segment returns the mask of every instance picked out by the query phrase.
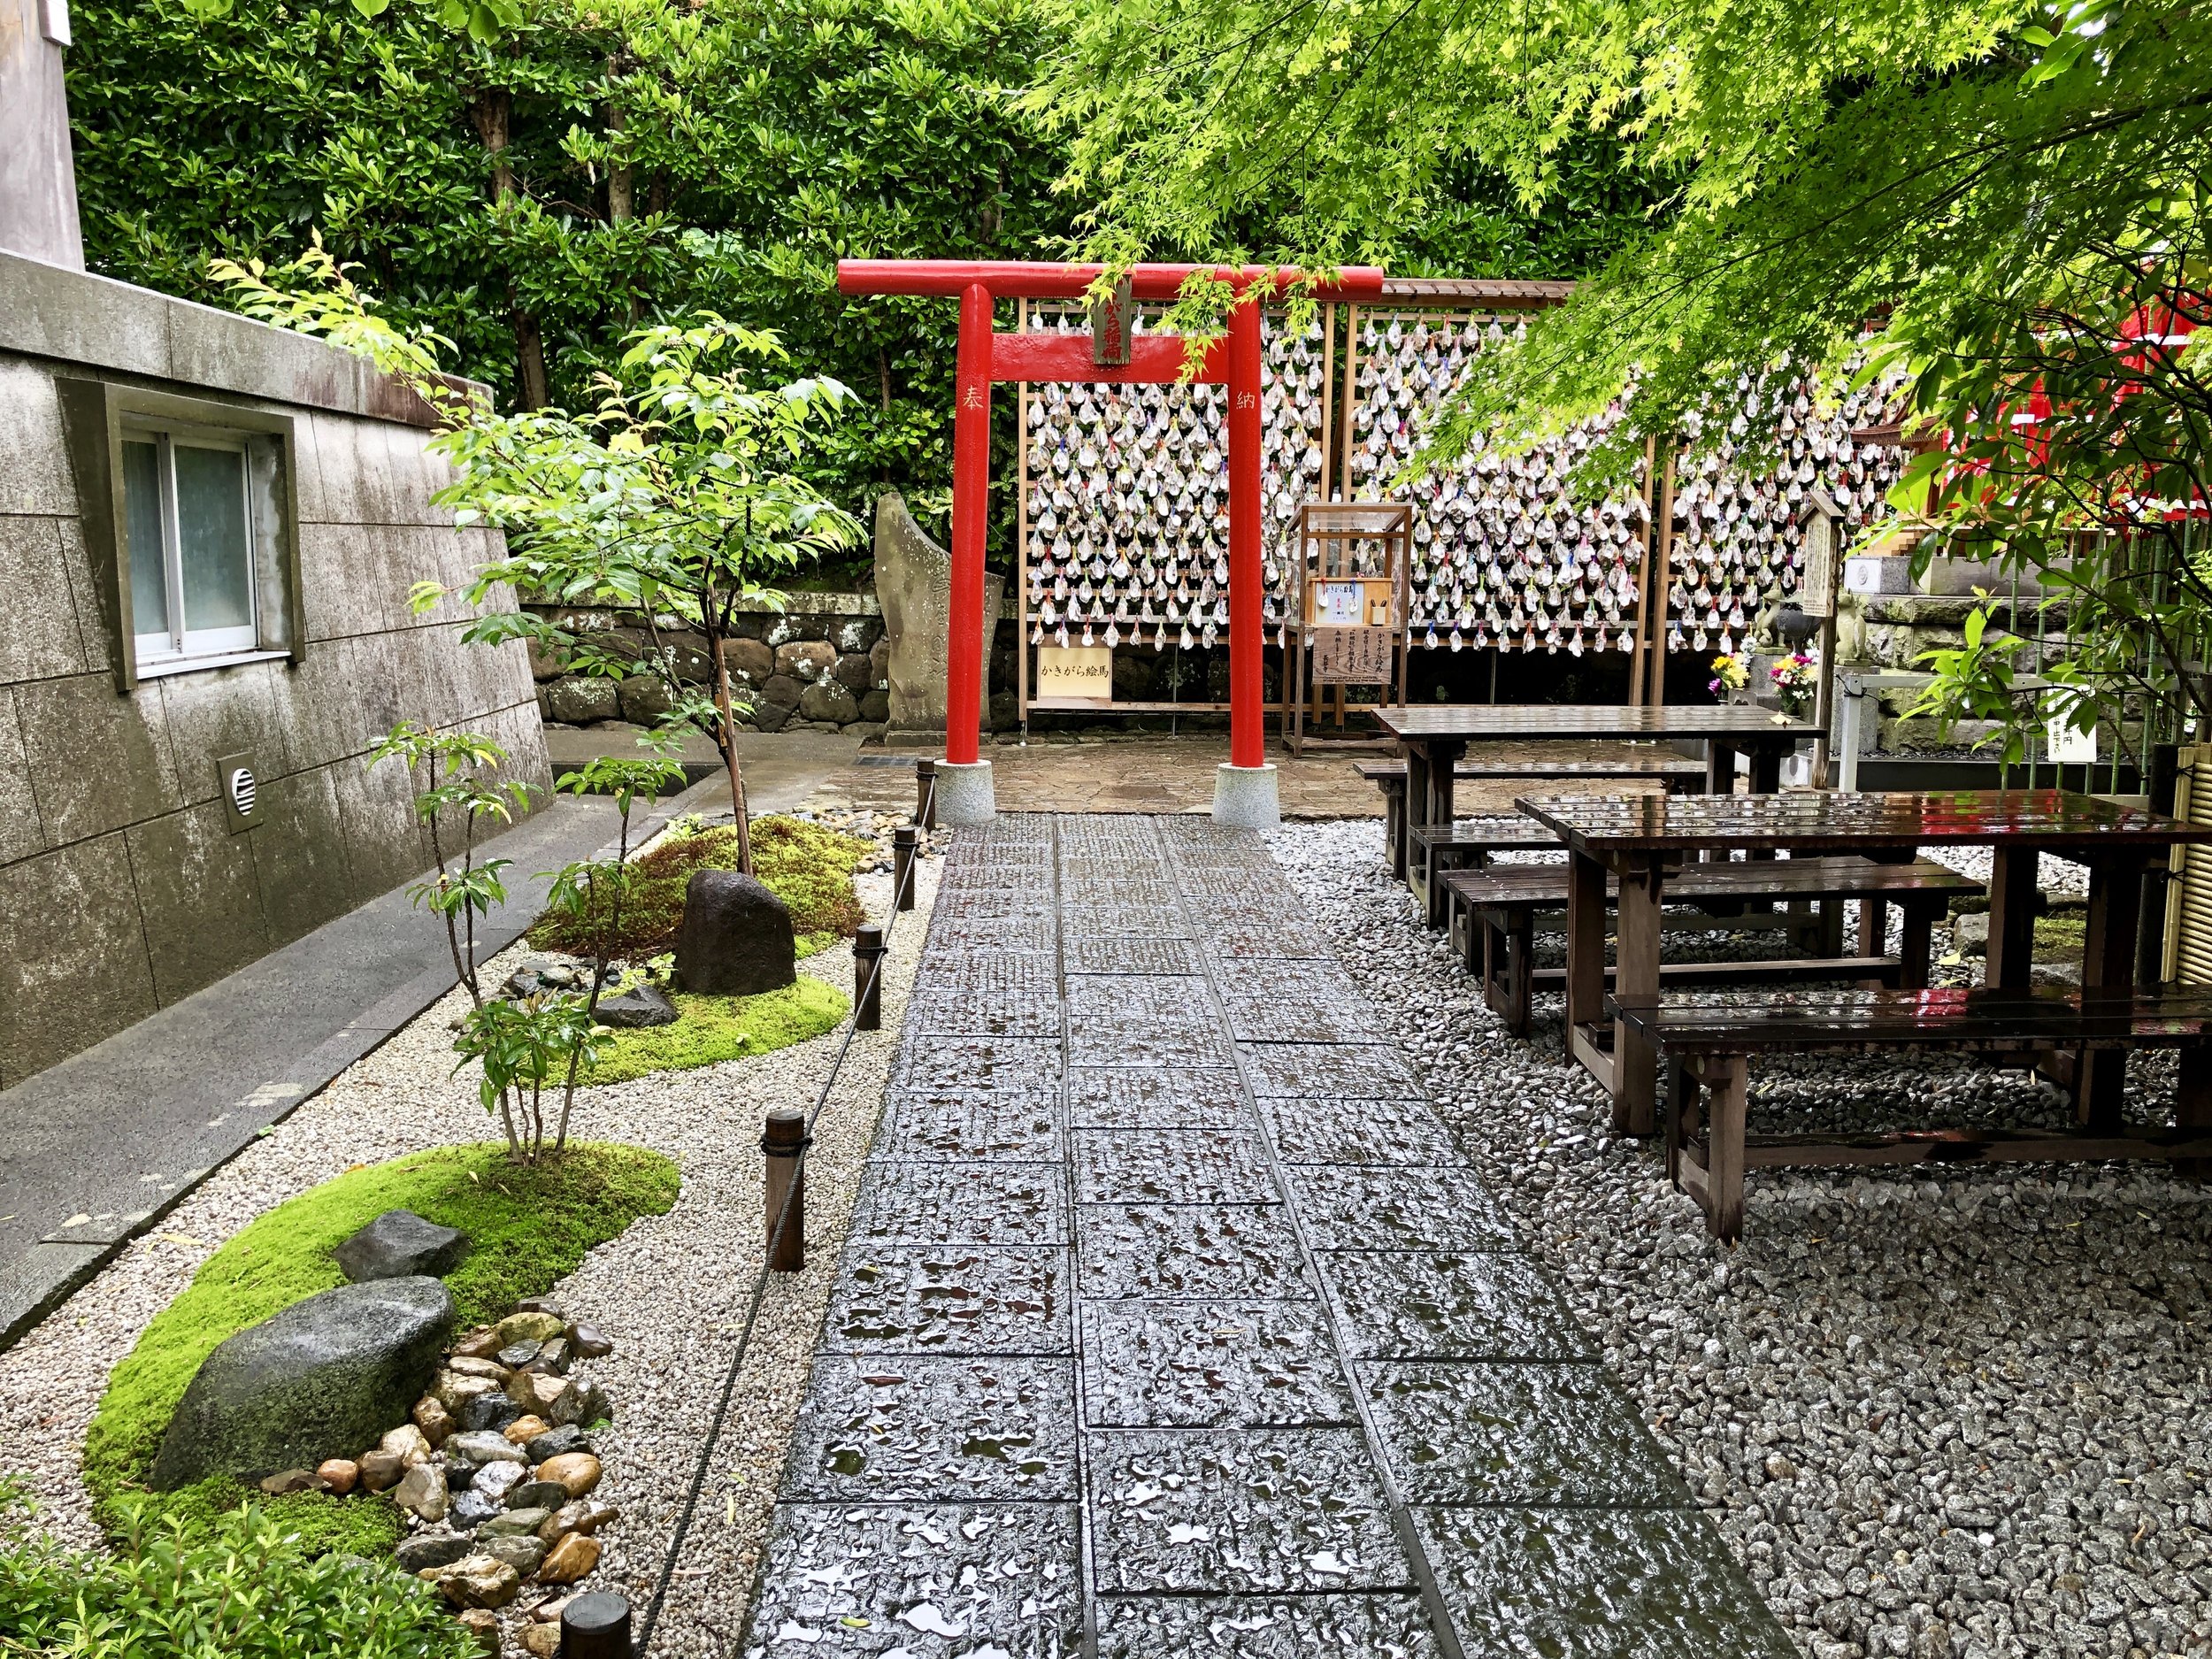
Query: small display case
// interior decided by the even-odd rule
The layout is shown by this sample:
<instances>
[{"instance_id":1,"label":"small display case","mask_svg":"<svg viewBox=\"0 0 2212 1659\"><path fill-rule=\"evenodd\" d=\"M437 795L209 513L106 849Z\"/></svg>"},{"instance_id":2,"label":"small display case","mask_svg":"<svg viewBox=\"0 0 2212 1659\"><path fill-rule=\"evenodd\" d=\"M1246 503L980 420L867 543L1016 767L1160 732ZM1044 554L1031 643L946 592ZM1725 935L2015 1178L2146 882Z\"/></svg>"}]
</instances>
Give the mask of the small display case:
<instances>
[{"instance_id":1,"label":"small display case","mask_svg":"<svg viewBox=\"0 0 2212 1659\"><path fill-rule=\"evenodd\" d=\"M1309 703L1316 725L1321 718L1320 687L1334 686L1336 726L1344 727L1349 686L1374 686L1402 705L1404 700L1405 626L1412 513L1404 503L1307 503L1301 508L1297 618L1292 666L1297 690L1290 703L1287 739L1293 753L1303 753Z\"/></svg>"}]
</instances>

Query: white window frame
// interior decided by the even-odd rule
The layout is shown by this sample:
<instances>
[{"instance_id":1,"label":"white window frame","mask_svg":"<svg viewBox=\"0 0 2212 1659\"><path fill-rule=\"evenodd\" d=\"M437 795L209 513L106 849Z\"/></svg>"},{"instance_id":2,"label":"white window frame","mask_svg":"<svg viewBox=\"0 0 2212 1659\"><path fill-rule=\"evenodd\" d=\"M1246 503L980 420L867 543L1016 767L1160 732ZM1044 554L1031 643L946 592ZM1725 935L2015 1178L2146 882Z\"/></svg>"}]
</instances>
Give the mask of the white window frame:
<instances>
[{"instance_id":1,"label":"white window frame","mask_svg":"<svg viewBox=\"0 0 2212 1659\"><path fill-rule=\"evenodd\" d=\"M133 641L139 674L151 675L282 653L262 652L261 603L254 566L257 529L245 435L179 423L126 419L121 434L125 442L152 442L156 448L158 505L162 535L161 563L169 622L166 632L135 634ZM180 517L173 454L178 446L235 453L239 457L244 543L240 551L244 561L250 618L247 624L221 628L187 630Z\"/></svg>"}]
</instances>

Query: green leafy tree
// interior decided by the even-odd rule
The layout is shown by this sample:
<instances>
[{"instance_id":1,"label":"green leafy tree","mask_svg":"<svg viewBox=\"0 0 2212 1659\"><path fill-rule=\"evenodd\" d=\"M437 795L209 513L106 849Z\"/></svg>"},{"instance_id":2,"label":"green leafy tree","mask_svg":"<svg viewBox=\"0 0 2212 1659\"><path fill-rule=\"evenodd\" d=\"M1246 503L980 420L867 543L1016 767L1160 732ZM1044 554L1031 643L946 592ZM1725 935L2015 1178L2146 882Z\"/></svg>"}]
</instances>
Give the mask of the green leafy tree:
<instances>
[{"instance_id":1,"label":"green leafy tree","mask_svg":"<svg viewBox=\"0 0 2212 1659\"><path fill-rule=\"evenodd\" d=\"M726 654L741 610L783 603L770 581L859 539L860 525L799 474L795 467L850 396L841 384L821 377L756 387L754 368L780 365L787 355L774 334L710 317L690 326L651 326L634 336L616 371L598 377L596 408L583 417L549 410L503 417L480 410L434 442L457 477L437 498L463 524L487 523L513 538L507 557L480 568L464 595L473 605L508 588L562 605L613 607L641 618L648 646L641 653L607 635L564 631L554 618L527 611L493 611L469 624L464 640L494 644L525 637L589 674L659 680L667 707L663 727L696 731L716 743L729 780L742 871L752 873L749 827L736 733L751 705L733 689ZM447 590L426 581L413 591L418 609L434 608Z\"/></svg>"}]
</instances>

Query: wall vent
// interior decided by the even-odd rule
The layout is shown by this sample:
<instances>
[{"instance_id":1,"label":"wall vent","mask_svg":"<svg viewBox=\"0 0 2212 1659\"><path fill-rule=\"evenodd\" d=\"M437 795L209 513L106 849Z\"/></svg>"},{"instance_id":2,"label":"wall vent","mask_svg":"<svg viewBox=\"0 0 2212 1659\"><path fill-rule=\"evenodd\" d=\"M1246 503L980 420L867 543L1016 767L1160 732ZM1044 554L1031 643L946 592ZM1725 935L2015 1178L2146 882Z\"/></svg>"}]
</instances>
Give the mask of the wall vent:
<instances>
[{"instance_id":1,"label":"wall vent","mask_svg":"<svg viewBox=\"0 0 2212 1659\"><path fill-rule=\"evenodd\" d=\"M219 794L233 833L255 827L262 821L262 796L260 782L251 752L242 752L217 757L216 764Z\"/></svg>"}]
</instances>

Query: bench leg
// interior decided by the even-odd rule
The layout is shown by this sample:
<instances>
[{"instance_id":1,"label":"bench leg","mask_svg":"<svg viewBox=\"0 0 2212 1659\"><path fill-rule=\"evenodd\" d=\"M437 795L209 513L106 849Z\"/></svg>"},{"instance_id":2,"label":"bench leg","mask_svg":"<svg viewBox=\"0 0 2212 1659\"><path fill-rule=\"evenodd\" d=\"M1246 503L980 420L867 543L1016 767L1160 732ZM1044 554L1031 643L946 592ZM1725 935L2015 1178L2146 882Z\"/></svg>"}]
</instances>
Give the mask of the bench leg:
<instances>
[{"instance_id":1,"label":"bench leg","mask_svg":"<svg viewBox=\"0 0 2212 1659\"><path fill-rule=\"evenodd\" d=\"M1846 901L1832 898L1819 901L1819 935L1815 954L1829 959L1839 957L1844 954Z\"/></svg>"},{"instance_id":2,"label":"bench leg","mask_svg":"<svg viewBox=\"0 0 2212 1659\"><path fill-rule=\"evenodd\" d=\"M2212 1045L2198 1044L2183 1048L2178 1054L2178 1075L2176 1102L2176 1127L2185 1130L2212 1130ZM2202 1181L2212 1173L2212 1160L2193 1158L2174 1160L2175 1171L2193 1180Z\"/></svg>"},{"instance_id":3,"label":"bench leg","mask_svg":"<svg viewBox=\"0 0 2212 1659\"><path fill-rule=\"evenodd\" d=\"M1617 950L1616 988L1622 1002L1655 998L1660 991L1661 926L1664 876L1655 856L1635 856L1622 860L1616 924ZM1656 1054L1648 1039L1617 1020L1615 1030L1615 1131L1644 1137L1656 1133Z\"/></svg>"},{"instance_id":4,"label":"bench leg","mask_svg":"<svg viewBox=\"0 0 2212 1659\"><path fill-rule=\"evenodd\" d=\"M1744 1155L1747 1109L1747 1061L1741 1055L1706 1057L1701 1067L1708 1101L1706 1129L1706 1209L1709 1231L1722 1242L1732 1245L1740 1241L1742 1233Z\"/></svg>"},{"instance_id":5,"label":"bench leg","mask_svg":"<svg viewBox=\"0 0 2212 1659\"><path fill-rule=\"evenodd\" d=\"M1505 971L1508 977L1506 1023L1514 1035L1525 1038L1529 1035L1532 1021L1532 910L1516 913L1504 934Z\"/></svg>"},{"instance_id":6,"label":"bench leg","mask_svg":"<svg viewBox=\"0 0 2212 1659\"><path fill-rule=\"evenodd\" d=\"M1690 1078L1686 1061L1679 1056L1669 1055L1665 1061L1666 1087L1662 1104L1665 1171L1669 1180L1677 1191L1684 1190L1681 1171L1681 1148L1695 1130L1690 1119L1696 1086Z\"/></svg>"},{"instance_id":7,"label":"bench leg","mask_svg":"<svg viewBox=\"0 0 2212 1659\"><path fill-rule=\"evenodd\" d=\"M1445 925L1448 913L1448 890L1442 880L1448 861L1440 849L1432 847L1425 854L1422 879L1425 925L1431 928L1440 928Z\"/></svg>"},{"instance_id":8,"label":"bench leg","mask_svg":"<svg viewBox=\"0 0 2212 1659\"><path fill-rule=\"evenodd\" d=\"M1917 901L1902 905L1902 932L1898 984L1902 990L1924 990L1929 986L1932 927L1941 906Z\"/></svg>"},{"instance_id":9,"label":"bench leg","mask_svg":"<svg viewBox=\"0 0 2212 1659\"><path fill-rule=\"evenodd\" d=\"M1504 970L1506 952L1503 941L1494 916L1487 912L1471 916L1471 928L1480 932L1480 974L1486 1007L1494 1013L1504 1014L1499 978Z\"/></svg>"},{"instance_id":10,"label":"bench leg","mask_svg":"<svg viewBox=\"0 0 2212 1659\"><path fill-rule=\"evenodd\" d=\"M2084 989L2121 991L2131 988L2141 892L2142 858L2107 856L2091 864L2082 980ZM2079 1122L2099 1133L2116 1133L2121 1124L2127 1050L2124 1049L2084 1050L2078 1063L2077 1110Z\"/></svg>"}]
</instances>

